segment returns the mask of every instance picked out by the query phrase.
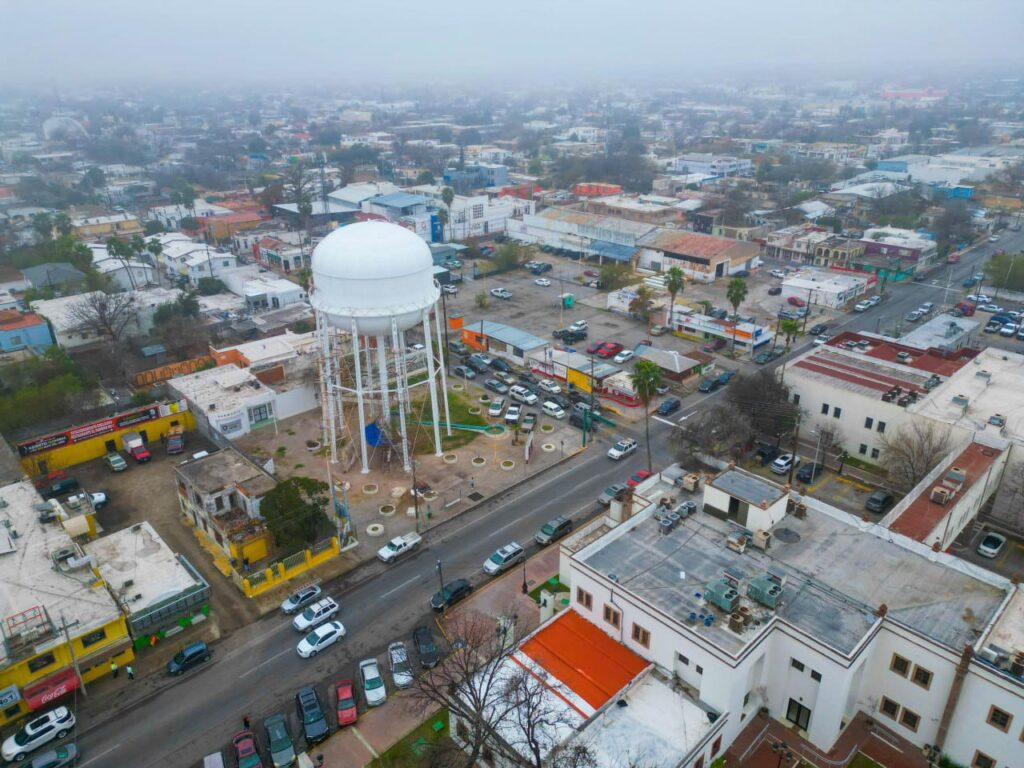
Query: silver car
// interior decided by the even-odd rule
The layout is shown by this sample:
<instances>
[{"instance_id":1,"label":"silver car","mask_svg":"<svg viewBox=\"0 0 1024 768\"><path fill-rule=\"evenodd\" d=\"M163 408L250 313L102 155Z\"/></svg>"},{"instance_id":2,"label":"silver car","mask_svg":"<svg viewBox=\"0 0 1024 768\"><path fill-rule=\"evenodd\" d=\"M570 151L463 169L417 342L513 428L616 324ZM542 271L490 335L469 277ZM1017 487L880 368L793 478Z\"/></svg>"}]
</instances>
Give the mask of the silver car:
<instances>
[{"instance_id":1,"label":"silver car","mask_svg":"<svg viewBox=\"0 0 1024 768\"><path fill-rule=\"evenodd\" d=\"M489 575L497 575L510 568L522 560L525 556L525 552L522 546L515 542L511 542L495 551L483 564L483 571Z\"/></svg>"},{"instance_id":2,"label":"silver car","mask_svg":"<svg viewBox=\"0 0 1024 768\"><path fill-rule=\"evenodd\" d=\"M376 658L362 660L359 665L360 676L366 700L368 706L378 706L384 704L387 698L386 687Z\"/></svg>"},{"instance_id":3,"label":"silver car","mask_svg":"<svg viewBox=\"0 0 1024 768\"><path fill-rule=\"evenodd\" d=\"M397 641L389 645L388 650L388 658L394 686L398 689L410 687L413 683L413 675L407 652L403 642Z\"/></svg>"},{"instance_id":4,"label":"silver car","mask_svg":"<svg viewBox=\"0 0 1024 768\"><path fill-rule=\"evenodd\" d=\"M308 585L301 588L292 594L282 602L281 609L287 616L296 613L299 609L313 601L318 599L322 593L321 587L315 585Z\"/></svg>"}]
</instances>

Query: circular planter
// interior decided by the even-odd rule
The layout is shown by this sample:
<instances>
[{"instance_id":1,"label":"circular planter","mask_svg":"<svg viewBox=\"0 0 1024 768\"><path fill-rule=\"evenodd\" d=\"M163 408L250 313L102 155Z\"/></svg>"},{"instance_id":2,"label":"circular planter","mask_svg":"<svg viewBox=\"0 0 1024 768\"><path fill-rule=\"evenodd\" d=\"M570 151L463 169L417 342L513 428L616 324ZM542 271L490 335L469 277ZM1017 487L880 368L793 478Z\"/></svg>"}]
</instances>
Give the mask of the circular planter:
<instances>
[{"instance_id":1,"label":"circular planter","mask_svg":"<svg viewBox=\"0 0 1024 768\"><path fill-rule=\"evenodd\" d=\"M500 462L500 466L503 471L511 471L516 466L516 462L510 459L505 459Z\"/></svg>"},{"instance_id":2,"label":"circular planter","mask_svg":"<svg viewBox=\"0 0 1024 768\"><path fill-rule=\"evenodd\" d=\"M548 424L544 424L542 425L541 426L541 431L545 433L549 433L553 431L554 427L552 425Z\"/></svg>"},{"instance_id":3,"label":"circular planter","mask_svg":"<svg viewBox=\"0 0 1024 768\"><path fill-rule=\"evenodd\" d=\"M474 406L467 409L470 415L480 415L482 411L481 407Z\"/></svg>"},{"instance_id":4,"label":"circular planter","mask_svg":"<svg viewBox=\"0 0 1024 768\"><path fill-rule=\"evenodd\" d=\"M438 498L438 492L431 490L421 495L422 499L427 502L432 502Z\"/></svg>"},{"instance_id":5,"label":"circular planter","mask_svg":"<svg viewBox=\"0 0 1024 768\"><path fill-rule=\"evenodd\" d=\"M474 467L482 467L486 465L487 461L484 457L476 456L470 461Z\"/></svg>"},{"instance_id":6,"label":"circular planter","mask_svg":"<svg viewBox=\"0 0 1024 768\"><path fill-rule=\"evenodd\" d=\"M370 483L362 486L362 492L364 495L371 496L376 495L379 491L379 485L375 483Z\"/></svg>"},{"instance_id":7,"label":"circular planter","mask_svg":"<svg viewBox=\"0 0 1024 768\"><path fill-rule=\"evenodd\" d=\"M459 383L454 383L450 386L452 390L461 392L464 388L463 384Z\"/></svg>"},{"instance_id":8,"label":"circular planter","mask_svg":"<svg viewBox=\"0 0 1024 768\"><path fill-rule=\"evenodd\" d=\"M321 441L310 440L305 441L305 447L308 452L314 453L319 450L322 446Z\"/></svg>"},{"instance_id":9,"label":"circular planter","mask_svg":"<svg viewBox=\"0 0 1024 768\"><path fill-rule=\"evenodd\" d=\"M448 464L453 464L457 462L458 458L457 454L451 453L447 453L442 456L443 463Z\"/></svg>"},{"instance_id":10,"label":"circular planter","mask_svg":"<svg viewBox=\"0 0 1024 768\"><path fill-rule=\"evenodd\" d=\"M392 504L384 504L379 507L379 512L382 516L387 517L393 516L397 510L396 506Z\"/></svg>"},{"instance_id":11,"label":"circular planter","mask_svg":"<svg viewBox=\"0 0 1024 768\"><path fill-rule=\"evenodd\" d=\"M555 444L549 443L543 443L541 446L542 450L546 452L553 452L556 448Z\"/></svg>"},{"instance_id":12,"label":"circular planter","mask_svg":"<svg viewBox=\"0 0 1024 768\"><path fill-rule=\"evenodd\" d=\"M382 524L374 523L367 526L366 531L367 535L371 537L379 537L384 535L385 528Z\"/></svg>"},{"instance_id":13,"label":"circular planter","mask_svg":"<svg viewBox=\"0 0 1024 768\"><path fill-rule=\"evenodd\" d=\"M391 489L390 496L395 499L400 498L405 495L408 489L402 486L396 486Z\"/></svg>"},{"instance_id":14,"label":"circular planter","mask_svg":"<svg viewBox=\"0 0 1024 768\"><path fill-rule=\"evenodd\" d=\"M483 395L479 398L479 402L483 404L487 404L490 403L491 399L488 395Z\"/></svg>"}]
</instances>

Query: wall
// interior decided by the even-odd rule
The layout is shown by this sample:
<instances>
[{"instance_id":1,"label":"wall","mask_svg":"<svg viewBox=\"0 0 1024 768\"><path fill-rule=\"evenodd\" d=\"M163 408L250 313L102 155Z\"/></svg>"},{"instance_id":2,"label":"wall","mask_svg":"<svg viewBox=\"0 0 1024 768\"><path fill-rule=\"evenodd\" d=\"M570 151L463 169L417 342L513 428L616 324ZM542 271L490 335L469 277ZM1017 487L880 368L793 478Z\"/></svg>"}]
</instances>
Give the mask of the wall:
<instances>
[{"instance_id":1,"label":"wall","mask_svg":"<svg viewBox=\"0 0 1024 768\"><path fill-rule=\"evenodd\" d=\"M155 368L139 372L134 375L133 380L136 387L142 387L168 380L176 376L190 374L213 364L214 358L207 356L171 363Z\"/></svg>"},{"instance_id":2,"label":"wall","mask_svg":"<svg viewBox=\"0 0 1024 768\"><path fill-rule=\"evenodd\" d=\"M1021 765L1024 752L1024 710L1022 685L976 661L971 666L965 679L958 705L944 745L944 752L961 765L968 766L973 764L975 752L979 751L993 759L1000 768L1010 768ZM1006 732L987 722L992 705L1013 716Z\"/></svg>"},{"instance_id":3,"label":"wall","mask_svg":"<svg viewBox=\"0 0 1024 768\"><path fill-rule=\"evenodd\" d=\"M342 553L338 537L332 537L328 547L322 551L315 553L309 549L278 562L259 572L250 574L241 580L241 588L246 597L255 597L279 586L296 577L307 573L315 567L332 559Z\"/></svg>"},{"instance_id":4,"label":"wall","mask_svg":"<svg viewBox=\"0 0 1024 768\"><path fill-rule=\"evenodd\" d=\"M277 420L284 419L319 407L318 391L314 385L308 384L301 387L298 387L277 393L275 403Z\"/></svg>"},{"instance_id":5,"label":"wall","mask_svg":"<svg viewBox=\"0 0 1024 768\"><path fill-rule=\"evenodd\" d=\"M37 325L20 328L16 330L0 332L0 351L7 352L15 351L29 347L38 349L53 345L54 341L48 324L44 321Z\"/></svg>"}]
</instances>

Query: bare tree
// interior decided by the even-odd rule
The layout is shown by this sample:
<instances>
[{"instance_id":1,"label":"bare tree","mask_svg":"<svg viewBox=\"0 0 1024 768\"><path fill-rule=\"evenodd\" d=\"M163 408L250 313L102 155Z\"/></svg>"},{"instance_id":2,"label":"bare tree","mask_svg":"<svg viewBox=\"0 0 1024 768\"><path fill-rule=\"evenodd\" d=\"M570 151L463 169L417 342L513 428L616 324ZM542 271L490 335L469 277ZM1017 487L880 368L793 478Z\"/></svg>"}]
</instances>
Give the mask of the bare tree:
<instances>
[{"instance_id":1,"label":"bare tree","mask_svg":"<svg viewBox=\"0 0 1024 768\"><path fill-rule=\"evenodd\" d=\"M128 293L112 293L95 292L82 296L80 300L69 306L68 311L70 318L75 324L75 330L81 333L91 334L107 338L115 343L121 340L130 324L137 321L139 310L132 295Z\"/></svg>"},{"instance_id":2,"label":"bare tree","mask_svg":"<svg viewBox=\"0 0 1024 768\"><path fill-rule=\"evenodd\" d=\"M575 727L577 718L572 715L573 710L565 705L564 698L572 693L566 686L548 675L542 669L530 670L522 668L503 682L506 697L517 704L511 713L507 727L502 732L505 742L517 752L527 758L532 768L550 768L554 765L581 765L581 755L579 751L571 749L562 750L558 762L549 759L549 755L567 736L567 732Z\"/></svg>"},{"instance_id":3,"label":"bare tree","mask_svg":"<svg viewBox=\"0 0 1024 768\"><path fill-rule=\"evenodd\" d=\"M672 435L676 443L680 458L685 461L695 459L700 455L713 456L726 455L736 460L740 457L753 436L749 419L736 409L722 404L717 404L698 416L687 419L679 429L673 431Z\"/></svg>"},{"instance_id":4,"label":"bare tree","mask_svg":"<svg viewBox=\"0 0 1024 768\"><path fill-rule=\"evenodd\" d=\"M889 478L895 486L908 490L916 485L932 470L951 449L951 435L949 426L941 427L933 422L913 420L904 425L891 436L883 436L881 458Z\"/></svg>"}]
</instances>

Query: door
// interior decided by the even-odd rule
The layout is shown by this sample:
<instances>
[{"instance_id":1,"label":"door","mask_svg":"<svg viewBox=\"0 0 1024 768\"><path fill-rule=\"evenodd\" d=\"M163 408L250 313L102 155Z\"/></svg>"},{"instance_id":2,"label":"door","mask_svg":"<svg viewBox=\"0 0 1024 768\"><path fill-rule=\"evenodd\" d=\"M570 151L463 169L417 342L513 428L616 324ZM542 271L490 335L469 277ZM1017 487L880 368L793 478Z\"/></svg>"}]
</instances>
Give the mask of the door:
<instances>
[{"instance_id":1,"label":"door","mask_svg":"<svg viewBox=\"0 0 1024 768\"><path fill-rule=\"evenodd\" d=\"M107 453L112 453L117 452L116 441L114 440L106 440L105 443L105 449Z\"/></svg>"},{"instance_id":2,"label":"door","mask_svg":"<svg viewBox=\"0 0 1024 768\"><path fill-rule=\"evenodd\" d=\"M807 731L808 729L811 710L804 706L794 699L790 699L787 710L786 719L795 724L802 730Z\"/></svg>"},{"instance_id":3,"label":"door","mask_svg":"<svg viewBox=\"0 0 1024 768\"><path fill-rule=\"evenodd\" d=\"M143 442L148 444L149 440L148 435L146 430L140 430L139 433L141 438Z\"/></svg>"}]
</instances>

